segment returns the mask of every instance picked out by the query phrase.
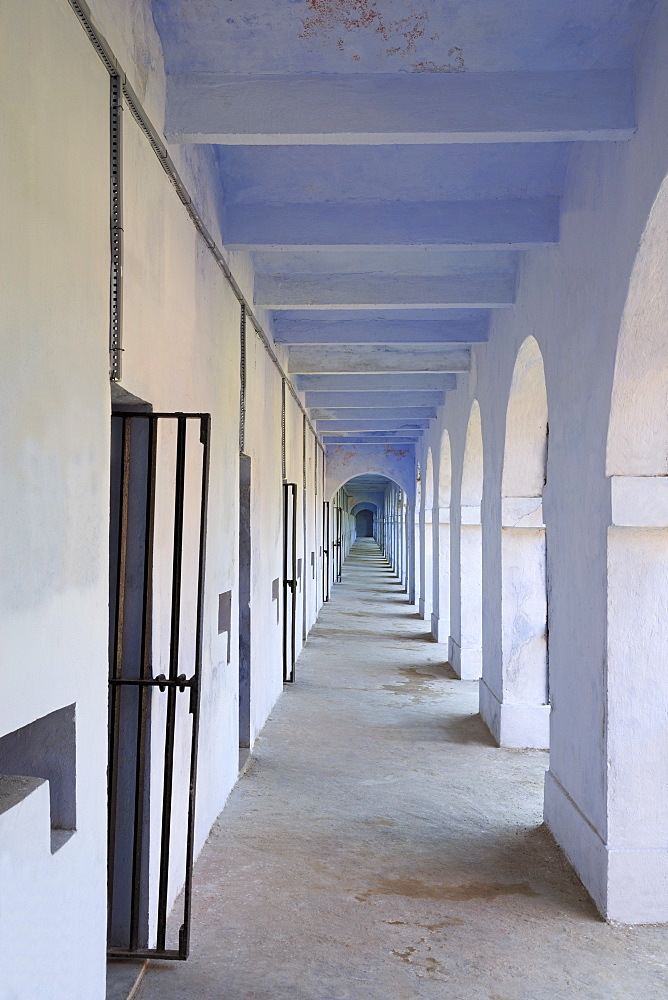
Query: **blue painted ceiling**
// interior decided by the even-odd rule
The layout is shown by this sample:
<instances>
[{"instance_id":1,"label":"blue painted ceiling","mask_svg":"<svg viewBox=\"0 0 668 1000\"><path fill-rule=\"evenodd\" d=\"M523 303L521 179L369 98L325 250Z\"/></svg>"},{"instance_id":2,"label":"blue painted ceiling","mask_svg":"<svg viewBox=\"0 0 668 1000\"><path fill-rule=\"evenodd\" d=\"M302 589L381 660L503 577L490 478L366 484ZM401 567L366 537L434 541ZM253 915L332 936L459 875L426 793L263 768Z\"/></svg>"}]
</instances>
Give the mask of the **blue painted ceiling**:
<instances>
[{"instance_id":1,"label":"blue painted ceiling","mask_svg":"<svg viewBox=\"0 0 668 1000\"><path fill-rule=\"evenodd\" d=\"M226 245L252 253L256 272L256 302L272 310L275 338L289 349L289 367L326 441L418 440L447 391L466 375L471 345L485 340L493 310L513 306L520 256L559 241L559 205L574 141L627 141L634 131L633 72L654 0L153 0L154 18L163 44L168 81L166 133L173 142L208 142L216 148L223 205L221 224Z\"/></svg>"}]
</instances>

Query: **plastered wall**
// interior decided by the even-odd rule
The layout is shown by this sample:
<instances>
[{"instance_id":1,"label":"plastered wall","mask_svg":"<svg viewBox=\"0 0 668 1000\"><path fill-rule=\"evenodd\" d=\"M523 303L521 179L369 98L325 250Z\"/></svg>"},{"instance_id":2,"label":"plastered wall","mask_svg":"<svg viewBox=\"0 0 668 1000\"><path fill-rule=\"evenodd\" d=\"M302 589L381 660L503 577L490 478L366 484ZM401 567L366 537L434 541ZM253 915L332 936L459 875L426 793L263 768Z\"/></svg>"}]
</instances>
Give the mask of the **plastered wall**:
<instances>
[{"instance_id":1,"label":"plastered wall","mask_svg":"<svg viewBox=\"0 0 668 1000\"><path fill-rule=\"evenodd\" d=\"M108 105L108 77L67 5L39 0L30 6L3 4L0 37L0 115L1 119L0 170L4 240L0 241L2 430L0 438L0 660L3 686L0 707L0 738L64 706L76 704L77 753L76 758L77 832L51 854L48 785L27 792L15 811L3 812L0 836L0 962L3 997L86 1000L104 996L106 804L106 655L108 622L109 398L106 337L109 254L108 126L100 109Z\"/></svg>"},{"instance_id":2,"label":"plastered wall","mask_svg":"<svg viewBox=\"0 0 668 1000\"><path fill-rule=\"evenodd\" d=\"M14 3L3 5L0 112L4 141L0 151L0 182L7 239L0 249L3 413L0 547L3 567L0 603L3 687L0 703L0 737L66 705L76 704L77 830L52 855L47 785L4 783L0 830L0 958L3 1000L103 1000L106 948L106 821L110 389L108 345L109 273L109 77L66 0L38 0L30 8ZM195 848L198 852L236 779L238 768L238 590L240 306L128 109L123 112L123 387L158 410L211 413L211 446ZM282 538L281 376L250 323L247 328L245 453L251 457L251 599L252 603L251 742L256 736L281 692ZM158 129L162 128L165 84L161 51L148 3L95 1L92 14ZM302 586L297 604L297 649L317 616L322 587L313 579L310 558L321 532L313 434L307 429L306 501L303 505L303 417L288 392L286 406L286 477L298 483L298 556L302 561ZM169 150L208 228L220 239L217 166L206 150ZM170 903L181 889L190 719L177 715L173 844L169 891ZM153 629L154 670L164 669L164 640L169 630L169 593L157 573ZM157 694L152 710L153 778L159 787L162 766L161 705ZM254 276L248 256L234 253L230 262L239 285L251 298ZM171 552L167 518L156 529L155 561L163 570ZM151 900L156 903L158 798L152 803ZM231 592L231 629L218 632L219 595ZM166 496L170 454L158 456L158 492ZM199 497L186 496L186 524L194 521ZM195 564L192 540L183 571L189 575ZM192 586L183 609L194 613ZM322 494L323 456L318 465Z\"/></svg>"}]
</instances>

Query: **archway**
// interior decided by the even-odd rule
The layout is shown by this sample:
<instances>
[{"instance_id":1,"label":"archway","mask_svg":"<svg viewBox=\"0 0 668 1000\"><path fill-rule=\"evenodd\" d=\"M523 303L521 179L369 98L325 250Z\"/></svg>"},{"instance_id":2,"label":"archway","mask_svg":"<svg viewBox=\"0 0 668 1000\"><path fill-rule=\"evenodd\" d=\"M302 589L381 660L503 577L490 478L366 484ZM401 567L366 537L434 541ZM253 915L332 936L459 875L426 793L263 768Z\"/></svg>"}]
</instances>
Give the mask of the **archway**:
<instances>
[{"instance_id":1,"label":"archway","mask_svg":"<svg viewBox=\"0 0 668 1000\"><path fill-rule=\"evenodd\" d=\"M668 181L666 177L655 200L636 257L622 319L615 368L607 451L607 470L611 488L611 524L608 530L607 733L608 784L607 795L609 861L606 916L624 923L668 921L668 895L664 876L668 866L668 817L665 790L668 785L668 757L666 753L666 717L668 713L668 672L665 665L668 646L668 339Z\"/></svg>"},{"instance_id":2,"label":"archway","mask_svg":"<svg viewBox=\"0 0 668 1000\"><path fill-rule=\"evenodd\" d=\"M495 641L493 657L486 657L480 688L480 707L483 718L500 746L549 748L549 713L547 627L546 537L543 519L542 498L546 477L548 418L547 396L542 355L536 339L529 337L521 345L515 363L507 407L502 485L501 524L501 633Z\"/></svg>"},{"instance_id":3,"label":"archway","mask_svg":"<svg viewBox=\"0 0 668 1000\"><path fill-rule=\"evenodd\" d=\"M428 447L425 470L425 481L421 496L420 541L420 560L421 570L419 612L423 619L431 622L433 599L433 539L432 520L433 498L433 461L431 449Z\"/></svg>"},{"instance_id":4,"label":"archway","mask_svg":"<svg viewBox=\"0 0 668 1000\"><path fill-rule=\"evenodd\" d=\"M438 479L432 515L434 558L434 600L431 623L433 637L439 642L447 642L450 631L450 505L451 483L451 453L449 432L444 429L441 441L438 468Z\"/></svg>"},{"instance_id":5,"label":"archway","mask_svg":"<svg viewBox=\"0 0 668 1000\"><path fill-rule=\"evenodd\" d=\"M356 538L374 538L374 516L373 511L367 508L363 508L355 514L355 532Z\"/></svg>"},{"instance_id":6,"label":"archway","mask_svg":"<svg viewBox=\"0 0 668 1000\"><path fill-rule=\"evenodd\" d=\"M460 602L459 636L450 635L449 648L449 662L461 679L472 680L480 678L482 663L482 535L481 510L483 483L483 446L479 403L474 399L468 423L462 473L459 545Z\"/></svg>"},{"instance_id":7,"label":"archway","mask_svg":"<svg viewBox=\"0 0 668 1000\"><path fill-rule=\"evenodd\" d=\"M419 601L422 576L422 560L420 548L420 528L422 513L422 495L423 487L421 466L417 462L416 471L415 502L412 517L412 533L413 571L412 584L410 590L410 604L419 606Z\"/></svg>"}]
</instances>

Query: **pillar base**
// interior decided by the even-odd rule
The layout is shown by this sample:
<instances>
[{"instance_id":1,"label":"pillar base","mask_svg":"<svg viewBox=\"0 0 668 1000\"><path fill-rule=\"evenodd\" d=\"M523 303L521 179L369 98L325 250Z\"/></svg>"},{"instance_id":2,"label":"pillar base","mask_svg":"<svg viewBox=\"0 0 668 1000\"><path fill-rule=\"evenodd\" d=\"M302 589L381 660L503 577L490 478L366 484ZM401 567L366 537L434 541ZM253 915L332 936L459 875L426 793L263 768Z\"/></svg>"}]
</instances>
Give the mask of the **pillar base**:
<instances>
[{"instance_id":1,"label":"pillar base","mask_svg":"<svg viewBox=\"0 0 668 1000\"><path fill-rule=\"evenodd\" d=\"M431 632L433 637L437 642L442 643L448 642L448 634L445 621L433 613L431 615Z\"/></svg>"},{"instance_id":2,"label":"pillar base","mask_svg":"<svg viewBox=\"0 0 668 1000\"><path fill-rule=\"evenodd\" d=\"M448 639L448 661L459 678L463 680L477 680L481 677L482 663L482 649L477 649L461 648L451 635Z\"/></svg>"},{"instance_id":3,"label":"pillar base","mask_svg":"<svg viewBox=\"0 0 668 1000\"><path fill-rule=\"evenodd\" d=\"M599 911L607 920L622 924L651 924L668 922L668 851L664 848L616 848L605 844L598 832L572 799L552 772L547 771L545 777L544 819L553 836L572 864Z\"/></svg>"},{"instance_id":4,"label":"pillar base","mask_svg":"<svg viewBox=\"0 0 668 1000\"><path fill-rule=\"evenodd\" d=\"M479 684L479 703L481 717L499 746L520 749L549 749L549 731L550 705L516 705L500 702L482 677Z\"/></svg>"},{"instance_id":5,"label":"pillar base","mask_svg":"<svg viewBox=\"0 0 668 1000\"><path fill-rule=\"evenodd\" d=\"M431 608L423 598L420 598L418 602L418 611L421 618L426 621L430 620L431 614Z\"/></svg>"}]
</instances>

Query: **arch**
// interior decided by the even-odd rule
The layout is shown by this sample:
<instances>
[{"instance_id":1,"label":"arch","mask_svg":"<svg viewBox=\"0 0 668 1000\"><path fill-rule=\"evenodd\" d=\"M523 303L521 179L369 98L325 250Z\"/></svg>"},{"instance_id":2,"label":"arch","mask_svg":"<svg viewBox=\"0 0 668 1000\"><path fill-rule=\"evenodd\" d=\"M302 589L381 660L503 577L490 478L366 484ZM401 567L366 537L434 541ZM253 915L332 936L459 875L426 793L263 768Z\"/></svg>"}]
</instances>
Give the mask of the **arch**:
<instances>
[{"instance_id":1,"label":"arch","mask_svg":"<svg viewBox=\"0 0 668 1000\"><path fill-rule=\"evenodd\" d=\"M668 342L666 335L668 323L668 176L662 184L653 205L641 240L632 272L618 340L607 445L606 470L608 476L665 476L668 472Z\"/></svg>"},{"instance_id":2,"label":"arch","mask_svg":"<svg viewBox=\"0 0 668 1000\"><path fill-rule=\"evenodd\" d=\"M483 718L500 745L518 748L528 747L547 749L549 745L549 720L547 622L546 534L543 522L542 495L546 479L548 416L547 394L542 354L535 338L530 336L522 343L516 356L507 405L501 493L501 620L488 616L489 628L494 634L486 638L486 655L480 687L480 710Z\"/></svg>"},{"instance_id":3,"label":"arch","mask_svg":"<svg viewBox=\"0 0 668 1000\"><path fill-rule=\"evenodd\" d=\"M459 636L450 636L449 657L451 665L460 678L472 680L480 678L482 666L482 543L481 508L483 489L483 442L479 401L473 400L467 427L462 471L459 543Z\"/></svg>"},{"instance_id":4,"label":"arch","mask_svg":"<svg viewBox=\"0 0 668 1000\"><path fill-rule=\"evenodd\" d=\"M362 510L368 510L377 515L378 510L378 506L376 503L369 501L360 501L351 508L350 513L354 516Z\"/></svg>"},{"instance_id":5,"label":"arch","mask_svg":"<svg viewBox=\"0 0 668 1000\"><path fill-rule=\"evenodd\" d=\"M606 706L608 770L608 848L634 860L608 873L606 916L621 922L664 922L668 920L668 896L662 874L668 865L668 812L665 807L665 789L668 782L665 723L668 712L668 673L665 668L668 645L668 337L668 177L664 178L654 202L635 259L620 327L612 390L606 462L611 491L611 520L607 542L607 637Z\"/></svg>"},{"instance_id":6,"label":"arch","mask_svg":"<svg viewBox=\"0 0 668 1000\"><path fill-rule=\"evenodd\" d=\"M429 510L433 508L434 488L434 481L433 458L430 446L427 451L426 468L425 478L424 499L425 509Z\"/></svg>"},{"instance_id":7,"label":"arch","mask_svg":"<svg viewBox=\"0 0 668 1000\"><path fill-rule=\"evenodd\" d=\"M478 401L474 399L471 409L467 429L463 466L461 494L461 506L472 507L479 506L482 500L483 484L483 447L480 408Z\"/></svg>"},{"instance_id":8,"label":"arch","mask_svg":"<svg viewBox=\"0 0 668 1000\"><path fill-rule=\"evenodd\" d=\"M547 451L548 407L543 360L539 345L531 335L521 345L515 362L507 410L502 485L502 496L507 497L541 497L545 482Z\"/></svg>"},{"instance_id":9,"label":"arch","mask_svg":"<svg viewBox=\"0 0 668 1000\"><path fill-rule=\"evenodd\" d=\"M451 496L452 471L451 460L451 450L450 437L447 429L444 429L441 440L439 463L438 496L438 506L442 508L449 508Z\"/></svg>"},{"instance_id":10,"label":"arch","mask_svg":"<svg viewBox=\"0 0 668 1000\"><path fill-rule=\"evenodd\" d=\"M374 536L375 514L369 507L364 506L355 513L355 533L357 538L368 538Z\"/></svg>"},{"instance_id":11,"label":"arch","mask_svg":"<svg viewBox=\"0 0 668 1000\"><path fill-rule=\"evenodd\" d=\"M406 479L405 475L394 470L394 474L390 475L387 470L377 465L364 463L359 468L355 467L354 471L346 474L339 472L336 478L331 478L328 471L327 495L331 498L352 479L362 475L375 475L384 476L400 488L409 498L413 495L414 485L410 479Z\"/></svg>"},{"instance_id":12,"label":"arch","mask_svg":"<svg viewBox=\"0 0 668 1000\"><path fill-rule=\"evenodd\" d=\"M425 480L421 494L420 521L420 566L421 570L420 587L419 613L423 619L431 622L433 599L433 538L432 519L434 488L434 475L432 449L428 446L425 465Z\"/></svg>"},{"instance_id":13,"label":"arch","mask_svg":"<svg viewBox=\"0 0 668 1000\"><path fill-rule=\"evenodd\" d=\"M431 623L432 636L439 642L447 642L450 630L450 511L452 472L450 437L448 431L444 429L441 438L438 467L438 481L436 487L434 510L432 517L434 558L433 605Z\"/></svg>"}]
</instances>

